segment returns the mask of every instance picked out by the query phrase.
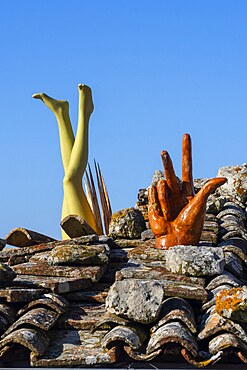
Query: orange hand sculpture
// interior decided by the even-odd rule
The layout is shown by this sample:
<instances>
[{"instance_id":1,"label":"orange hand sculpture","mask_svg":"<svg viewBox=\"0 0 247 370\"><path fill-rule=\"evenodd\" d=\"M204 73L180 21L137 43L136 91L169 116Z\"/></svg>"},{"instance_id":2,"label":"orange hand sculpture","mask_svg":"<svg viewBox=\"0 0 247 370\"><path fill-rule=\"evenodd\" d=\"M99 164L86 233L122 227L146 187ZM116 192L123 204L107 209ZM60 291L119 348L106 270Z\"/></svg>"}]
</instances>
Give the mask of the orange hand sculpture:
<instances>
[{"instance_id":1,"label":"orange hand sculpture","mask_svg":"<svg viewBox=\"0 0 247 370\"><path fill-rule=\"evenodd\" d=\"M201 188L199 192L195 195L194 190L192 170L191 137L185 133L182 143L182 183L181 187L175 174L172 162L167 151L162 151L161 155L166 179L159 180L155 187L153 184L148 190L148 195L149 203L148 210L150 226L156 239L156 247L162 249L167 249L176 245L198 245L203 227L206 210L206 203L208 196L214 192L218 187L224 184L228 180L225 178L214 178L210 180Z\"/></svg>"}]
</instances>

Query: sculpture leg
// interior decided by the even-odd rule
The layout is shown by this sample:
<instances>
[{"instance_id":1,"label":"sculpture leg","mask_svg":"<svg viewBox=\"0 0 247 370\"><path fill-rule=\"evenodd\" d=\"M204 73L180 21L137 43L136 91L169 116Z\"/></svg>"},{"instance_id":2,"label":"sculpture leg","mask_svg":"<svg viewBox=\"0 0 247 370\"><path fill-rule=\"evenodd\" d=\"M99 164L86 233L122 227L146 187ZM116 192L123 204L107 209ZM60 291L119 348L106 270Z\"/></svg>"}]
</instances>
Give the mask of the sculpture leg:
<instances>
[{"instance_id":1,"label":"sculpture leg","mask_svg":"<svg viewBox=\"0 0 247 370\"><path fill-rule=\"evenodd\" d=\"M69 164L66 171L63 183L65 200L68 207L69 214L75 214L79 215L88 222L89 225L97 232L99 232L90 206L87 200L82 187L82 179L88 160L88 132L89 120L94 107L93 105L91 89L87 86L81 84L78 86L79 94L79 101L78 124L77 131L73 147L71 152Z\"/></svg>"},{"instance_id":2,"label":"sculpture leg","mask_svg":"<svg viewBox=\"0 0 247 370\"><path fill-rule=\"evenodd\" d=\"M63 167L65 174L69 163L70 157L74 142L74 135L69 115L69 104L67 101L59 100L52 98L44 93L33 94L33 98L42 100L47 107L53 112L56 118L58 125L59 131L60 147ZM68 207L66 203L65 196L63 200L62 211L62 219L69 214ZM62 230L62 239L69 239L68 235Z\"/></svg>"}]
</instances>

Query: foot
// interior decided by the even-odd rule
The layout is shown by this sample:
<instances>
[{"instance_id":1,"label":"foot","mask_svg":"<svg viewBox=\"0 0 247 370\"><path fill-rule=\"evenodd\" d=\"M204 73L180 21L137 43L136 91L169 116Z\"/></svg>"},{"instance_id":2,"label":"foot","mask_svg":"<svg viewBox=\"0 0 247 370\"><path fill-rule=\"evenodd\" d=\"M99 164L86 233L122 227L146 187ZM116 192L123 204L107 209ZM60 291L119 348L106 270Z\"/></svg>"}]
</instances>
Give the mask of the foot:
<instances>
[{"instance_id":1,"label":"foot","mask_svg":"<svg viewBox=\"0 0 247 370\"><path fill-rule=\"evenodd\" d=\"M82 84L79 84L78 87L79 94L80 100L79 104L80 104L84 112L90 116L94 109L94 106L92 98L92 92L90 87L86 85Z\"/></svg>"},{"instance_id":2,"label":"foot","mask_svg":"<svg viewBox=\"0 0 247 370\"><path fill-rule=\"evenodd\" d=\"M38 93L32 95L33 98L42 100L44 103L50 110L56 114L62 113L66 111L67 113L69 108L69 104L67 101L61 100L57 100L51 97L44 93Z\"/></svg>"}]
</instances>

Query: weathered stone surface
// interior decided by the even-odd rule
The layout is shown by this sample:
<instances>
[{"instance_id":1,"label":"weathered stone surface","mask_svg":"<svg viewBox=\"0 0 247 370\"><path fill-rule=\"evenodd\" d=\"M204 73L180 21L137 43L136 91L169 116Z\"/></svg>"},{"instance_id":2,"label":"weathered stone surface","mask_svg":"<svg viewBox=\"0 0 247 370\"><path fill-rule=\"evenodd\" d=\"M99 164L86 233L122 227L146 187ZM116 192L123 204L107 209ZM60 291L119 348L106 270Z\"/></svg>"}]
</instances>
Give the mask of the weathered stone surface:
<instances>
[{"instance_id":1,"label":"weathered stone surface","mask_svg":"<svg viewBox=\"0 0 247 370\"><path fill-rule=\"evenodd\" d=\"M115 245L110 248L127 248L142 247L146 248L150 247L154 247L155 243L155 240L150 240L144 241L140 239L116 239L115 241Z\"/></svg>"},{"instance_id":2,"label":"weathered stone surface","mask_svg":"<svg viewBox=\"0 0 247 370\"><path fill-rule=\"evenodd\" d=\"M167 250L166 251L166 265L167 269L174 273L183 274L193 276L213 276L222 273L225 264L223 252L221 248L189 246L176 246Z\"/></svg>"},{"instance_id":3,"label":"weathered stone surface","mask_svg":"<svg viewBox=\"0 0 247 370\"><path fill-rule=\"evenodd\" d=\"M215 337L210 341L208 346L210 353L215 354L216 354L220 351L225 350L230 347L231 347L242 350L245 353L247 353L247 348L246 344L242 342L239 338L232 334L224 333L225 334L221 334L216 337Z\"/></svg>"},{"instance_id":4,"label":"weathered stone surface","mask_svg":"<svg viewBox=\"0 0 247 370\"><path fill-rule=\"evenodd\" d=\"M106 335L107 331L96 331L92 333L88 331L80 330L51 330L49 333L50 344L48 349L42 356L36 357L31 357L31 365L38 367L65 367L80 366L84 365L88 366L100 364L108 364L116 362L116 348L114 347L109 350L102 349L101 342L103 337Z\"/></svg>"},{"instance_id":5,"label":"weathered stone surface","mask_svg":"<svg viewBox=\"0 0 247 370\"><path fill-rule=\"evenodd\" d=\"M111 237L118 238L136 239L141 237L141 233L146 229L145 221L140 211L134 208L127 208L113 214L109 227L109 234Z\"/></svg>"},{"instance_id":6,"label":"weathered stone surface","mask_svg":"<svg viewBox=\"0 0 247 370\"><path fill-rule=\"evenodd\" d=\"M225 318L218 314L213 310L212 310L210 314L203 325L202 324L202 329L198 335L198 338L201 340L211 337L216 334L222 332L227 332L235 335L247 344L247 335L244 329L239 324L234 322L231 320Z\"/></svg>"},{"instance_id":7,"label":"weathered stone surface","mask_svg":"<svg viewBox=\"0 0 247 370\"><path fill-rule=\"evenodd\" d=\"M225 195L234 198L243 203L246 201L247 197L247 164L242 164L244 165L234 166L226 166L219 169L217 176L220 177L226 177L229 181L221 187L217 190L220 195Z\"/></svg>"},{"instance_id":8,"label":"weathered stone surface","mask_svg":"<svg viewBox=\"0 0 247 370\"><path fill-rule=\"evenodd\" d=\"M23 264L13 266L13 270L19 275L50 276L60 277L79 278L89 279L93 282L98 282L103 274L105 270L106 266L51 266L45 262L28 262Z\"/></svg>"},{"instance_id":9,"label":"weathered stone surface","mask_svg":"<svg viewBox=\"0 0 247 370\"><path fill-rule=\"evenodd\" d=\"M247 323L247 286L238 287L227 290L223 290L220 294L217 295L216 300L216 312L220 315L224 316L226 318L238 321Z\"/></svg>"},{"instance_id":10,"label":"weathered stone surface","mask_svg":"<svg viewBox=\"0 0 247 370\"><path fill-rule=\"evenodd\" d=\"M21 316L29 311L34 308L46 307L49 308L59 314L61 314L65 312L66 310L65 308L53 300L47 297L43 297L41 298L33 301L24 306L23 308L18 311L18 316Z\"/></svg>"},{"instance_id":11,"label":"weathered stone surface","mask_svg":"<svg viewBox=\"0 0 247 370\"><path fill-rule=\"evenodd\" d=\"M131 327L121 326L117 326L110 331L110 332L106 334L102 341L102 346L103 348L107 348L110 344L115 342L116 341L121 341L125 343L132 348L132 349L137 350L141 347L143 343L147 338L147 333L146 333L138 327L139 328L132 326Z\"/></svg>"},{"instance_id":12,"label":"weathered stone surface","mask_svg":"<svg viewBox=\"0 0 247 370\"><path fill-rule=\"evenodd\" d=\"M145 245L141 245L143 246L137 247L129 251L128 254L129 259L137 259L145 261L145 260L160 261L166 261L166 250L156 248Z\"/></svg>"},{"instance_id":13,"label":"weathered stone surface","mask_svg":"<svg viewBox=\"0 0 247 370\"><path fill-rule=\"evenodd\" d=\"M97 244L99 245L82 246L78 246L70 245L55 247L49 254L48 263L52 265L71 265L69 264L78 265L103 265L109 262L110 249L107 244Z\"/></svg>"},{"instance_id":14,"label":"weathered stone surface","mask_svg":"<svg viewBox=\"0 0 247 370\"><path fill-rule=\"evenodd\" d=\"M78 291L67 293L64 296L70 301L92 302L100 303L104 303L108 294L109 289L111 285L112 284L106 283L97 283L96 285L95 283L91 289L86 289Z\"/></svg>"},{"instance_id":15,"label":"weathered stone surface","mask_svg":"<svg viewBox=\"0 0 247 370\"><path fill-rule=\"evenodd\" d=\"M1 303L0 306L0 314L5 317L9 324L11 324L15 321L16 317L16 311L13 307L9 307L7 304Z\"/></svg>"},{"instance_id":16,"label":"weathered stone surface","mask_svg":"<svg viewBox=\"0 0 247 370\"><path fill-rule=\"evenodd\" d=\"M219 361L222 357L223 353L224 352L220 351L214 355L208 356L210 355L206 352L200 352L200 356L201 358L204 354L203 359L199 360L191 355L191 353L184 348L181 351L181 353L185 360L192 365L197 368L204 368L212 365Z\"/></svg>"},{"instance_id":17,"label":"weathered stone surface","mask_svg":"<svg viewBox=\"0 0 247 370\"><path fill-rule=\"evenodd\" d=\"M59 315L58 313L53 311L46 308L34 308L26 313L22 316L9 327L5 332L2 337L5 337L12 332L17 329L21 327L25 326L29 327L30 326L39 328L45 331L48 331L55 323Z\"/></svg>"},{"instance_id":18,"label":"weathered stone surface","mask_svg":"<svg viewBox=\"0 0 247 370\"><path fill-rule=\"evenodd\" d=\"M130 325L130 327L132 323L130 320L126 319L123 318L119 316L109 312L106 312L96 323L93 329L93 330L102 329L106 329L110 328L111 329L116 326L126 326Z\"/></svg>"},{"instance_id":19,"label":"weathered stone surface","mask_svg":"<svg viewBox=\"0 0 247 370\"><path fill-rule=\"evenodd\" d=\"M9 266L3 263L0 263L0 285L2 285L8 282L10 282L15 278L16 274Z\"/></svg>"},{"instance_id":20,"label":"weathered stone surface","mask_svg":"<svg viewBox=\"0 0 247 370\"><path fill-rule=\"evenodd\" d=\"M115 282L115 278L116 272L122 269L126 264L125 262L111 262L108 266L106 271L102 277L100 281L102 283L113 283Z\"/></svg>"},{"instance_id":21,"label":"weathered stone surface","mask_svg":"<svg viewBox=\"0 0 247 370\"><path fill-rule=\"evenodd\" d=\"M55 239L39 233L23 228L15 228L7 235L5 239L7 244L19 247L22 247L31 246L35 244L47 243L55 241Z\"/></svg>"},{"instance_id":22,"label":"weathered stone surface","mask_svg":"<svg viewBox=\"0 0 247 370\"><path fill-rule=\"evenodd\" d=\"M140 265L132 265L127 264L124 268L116 272L116 280L130 279L131 278L138 279L142 279L161 280L174 281L183 284L183 283L188 284L197 284L203 287L205 286L205 279L203 278L194 277L183 275L175 274L162 267L153 266L151 267Z\"/></svg>"},{"instance_id":23,"label":"weathered stone surface","mask_svg":"<svg viewBox=\"0 0 247 370\"><path fill-rule=\"evenodd\" d=\"M241 285L242 285L241 281L229 272L225 271L220 275L211 280L209 284L206 287L207 290L211 290L216 288L224 284L228 284L232 286L233 287L237 287Z\"/></svg>"},{"instance_id":24,"label":"weathered stone surface","mask_svg":"<svg viewBox=\"0 0 247 370\"><path fill-rule=\"evenodd\" d=\"M155 238L153 233L151 229L146 229L148 230L144 230L141 234L141 239L145 241L146 240L153 239Z\"/></svg>"},{"instance_id":25,"label":"weathered stone surface","mask_svg":"<svg viewBox=\"0 0 247 370\"><path fill-rule=\"evenodd\" d=\"M62 228L70 238L75 238L87 235L91 235L96 234L96 233L84 219L78 215L69 215L63 219L60 224Z\"/></svg>"},{"instance_id":26,"label":"weathered stone surface","mask_svg":"<svg viewBox=\"0 0 247 370\"><path fill-rule=\"evenodd\" d=\"M156 325L149 330L153 333L159 328L165 324L171 321L178 321L183 323L192 333L196 333L197 329L194 315L193 310L190 304L185 300L179 297L173 297L165 300L163 303L160 315L160 319Z\"/></svg>"},{"instance_id":27,"label":"weathered stone surface","mask_svg":"<svg viewBox=\"0 0 247 370\"><path fill-rule=\"evenodd\" d=\"M227 252L232 252L236 255L243 261L247 263L247 241L241 238L231 238L233 239L229 239L220 243L219 246L223 248L224 253Z\"/></svg>"},{"instance_id":28,"label":"weathered stone surface","mask_svg":"<svg viewBox=\"0 0 247 370\"><path fill-rule=\"evenodd\" d=\"M106 307L108 311L135 321L147 324L147 323L151 323L156 321L160 312L164 295L163 286L155 281L149 281L133 279L128 279L130 280L117 281L113 284L109 291L106 301Z\"/></svg>"},{"instance_id":29,"label":"weathered stone surface","mask_svg":"<svg viewBox=\"0 0 247 370\"><path fill-rule=\"evenodd\" d=\"M61 315L55 325L56 328L63 329L72 329L89 330L93 330L98 321L100 321L106 312L105 305L89 304L81 303L77 302L79 303L74 303L70 306L69 310Z\"/></svg>"},{"instance_id":30,"label":"weathered stone surface","mask_svg":"<svg viewBox=\"0 0 247 370\"><path fill-rule=\"evenodd\" d=\"M10 249L5 248L4 250L0 252L0 261L2 262L6 262L10 259L8 258L13 258L13 263L14 261L14 257L24 256L28 255L32 255L40 252L52 250L54 248L58 246L71 245L84 245L84 244L97 242L99 239L98 235L89 235L87 236L83 236L79 238L69 239L70 240L57 241L35 245L20 248Z\"/></svg>"},{"instance_id":31,"label":"weathered stone surface","mask_svg":"<svg viewBox=\"0 0 247 370\"><path fill-rule=\"evenodd\" d=\"M49 345L49 339L45 332L40 331L35 329L23 328L16 330L8 335L3 339L0 342L0 349L2 352L2 349L6 347L11 348L13 344L19 344L27 348L31 351L34 356L41 356L47 349Z\"/></svg>"},{"instance_id":32,"label":"weathered stone surface","mask_svg":"<svg viewBox=\"0 0 247 370\"><path fill-rule=\"evenodd\" d=\"M15 285L21 287L29 288L33 291L37 290L34 288L43 288L47 290L51 290L53 293L60 294L79 290L88 288L93 285L91 279L77 278L58 277L44 276L22 275L18 275L14 281ZM1 289L0 291L0 297L1 295ZM13 292L10 293L13 294ZM34 299L37 297L33 298Z\"/></svg>"},{"instance_id":33,"label":"weathered stone surface","mask_svg":"<svg viewBox=\"0 0 247 370\"><path fill-rule=\"evenodd\" d=\"M177 343L188 350L192 355L196 356L199 350L198 345L195 339L188 328L179 322L175 321L166 324L161 327L156 331L154 333L150 339L147 346L146 350L147 354L152 352L158 349L164 345L168 343Z\"/></svg>"},{"instance_id":34,"label":"weathered stone surface","mask_svg":"<svg viewBox=\"0 0 247 370\"><path fill-rule=\"evenodd\" d=\"M0 298L4 298L9 302L29 302L35 299L39 298L45 293L45 289L24 288L20 287L11 287L7 288L0 288Z\"/></svg>"}]
</instances>

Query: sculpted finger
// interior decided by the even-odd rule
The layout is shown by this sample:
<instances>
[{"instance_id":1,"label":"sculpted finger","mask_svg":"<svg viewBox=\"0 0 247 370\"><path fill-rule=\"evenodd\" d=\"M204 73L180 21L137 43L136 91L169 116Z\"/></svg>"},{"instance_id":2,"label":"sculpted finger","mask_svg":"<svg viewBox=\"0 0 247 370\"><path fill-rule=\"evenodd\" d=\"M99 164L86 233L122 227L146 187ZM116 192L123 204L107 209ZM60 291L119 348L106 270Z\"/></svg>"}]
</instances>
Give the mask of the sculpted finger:
<instances>
[{"instance_id":1,"label":"sculpted finger","mask_svg":"<svg viewBox=\"0 0 247 370\"><path fill-rule=\"evenodd\" d=\"M161 152L161 156L164 168L165 178L166 176L166 182L168 186L172 191L173 194L178 194L180 191L178 180L177 178L174 170L172 161L167 151L166 152L165 150Z\"/></svg>"},{"instance_id":2,"label":"sculpted finger","mask_svg":"<svg viewBox=\"0 0 247 370\"><path fill-rule=\"evenodd\" d=\"M169 221L170 219L170 207L169 203L168 194L169 189L165 180L164 179L160 179L157 184L156 186L158 197L159 202L162 213L165 220Z\"/></svg>"},{"instance_id":3,"label":"sculpted finger","mask_svg":"<svg viewBox=\"0 0 247 370\"><path fill-rule=\"evenodd\" d=\"M193 176L192 171L192 149L191 138L189 134L185 134L183 135L182 144L182 190L184 195L188 197L193 197L195 193L194 192Z\"/></svg>"},{"instance_id":4,"label":"sculpted finger","mask_svg":"<svg viewBox=\"0 0 247 370\"><path fill-rule=\"evenodd\" d=\"M148 189L148 202L149 206L148 207L148 211L151 211L157 216L163 217L162 212L160 206L157 192L156 187L156 186L151 185Z\"/></svg>"},{"instance_id":5,"label":"sculpted finger","mask_svg":"<svg viewBox=\"0 0 247 370\"><path fill-rule=\"evenodd\" d=\"M196 230L199 226L199 224L203 223L204 218L206 210L206 202L210 194L211 194L219 187L224 184L228 180L225 178L213 178L206 183L195 196L186 206L181 212L176 220L178 225L186 225L191 226L195 225Z\"/></svg>"}]
</instances>

